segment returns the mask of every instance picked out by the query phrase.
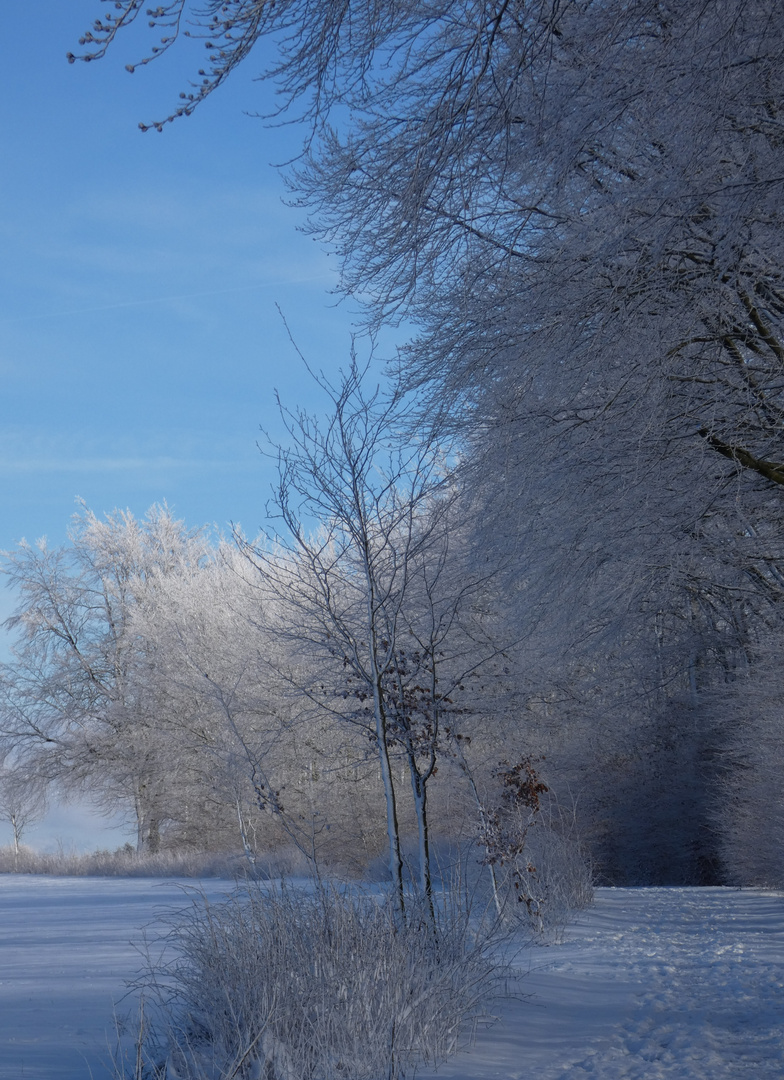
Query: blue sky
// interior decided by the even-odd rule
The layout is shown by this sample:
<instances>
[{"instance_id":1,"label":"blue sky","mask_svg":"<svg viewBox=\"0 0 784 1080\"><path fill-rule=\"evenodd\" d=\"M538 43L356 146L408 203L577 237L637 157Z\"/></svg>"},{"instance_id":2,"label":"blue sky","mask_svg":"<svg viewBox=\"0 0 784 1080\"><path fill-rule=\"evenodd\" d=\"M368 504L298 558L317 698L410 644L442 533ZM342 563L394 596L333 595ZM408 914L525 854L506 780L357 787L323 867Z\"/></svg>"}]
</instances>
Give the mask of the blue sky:
<instances>
[{"instance_id":1,"label":"blue sky","mask_svg":"<svg viewBox=\"0 0 784 1080\"><path fill-rule=\"evenodd\" d=\"M145 35L130 34L100 63L68 65L65 55L102 7L96 0L45 0L34 5L11 5L4 15L5 40L14 43L3 63L2 126L4 143L0 173L0 362L4 389L0 433L0 548L45 534L56 544L63 540L76 495L98 512L127 506L140 515L153 502L165 498L189 524L240 522L251 533L260 525L270 477L256 448L260 423L275 430L274 387L291 403L312 393L274 305L280 304L301 347L315 366L333 370L346 358L353 313L329 291L336 281L328 255L297 229L303 214L282 204L283 184L270 163L288 158L299 145L296 129L270 129L247 112L267 110L273 101L271 86L254 81L254 60L193 116L158 133L141 134L136 124L165 115L200 62L200 46L178 51L130 76L123 65L144 53Z\"/></svg>"},{"instance_id":2,"label":"blue sky","mask_svg":"<svg viewBox=\"0 0 784 1080\"><path fill-rule=\"evenodd\" d=\"M164 498L189 525L239 523L251 534L262 524L271 475L256 446L262 424L276 434L275 387L287 402L320 406L288 338L275 304L281 307L300 346L313 366L333 373L347 359L353 313L330 292L336 281L330 257L298 229L303 214L282 204L285 187L272 165L295 154L301 137L295 128L271 129L247 113L267 111L273 103L273 87L253 80L264 59L253 60L195 114L160 133L140 133L138 123L166 115L201 63L201 46L192 45L129 75L123 66L144 54L146 33L131 32L99 63L69 65L65 58L104 6L94 0L39 0L34 4L12 4L3 12L4 52L0 106L3 142L0 170L0 365L0 550L46 535L52 544L62 543L78 496L98 513L126 506L138 515ZM1 590L0 617L9 613L13 597Z\"/></svg>"}]
</instances>

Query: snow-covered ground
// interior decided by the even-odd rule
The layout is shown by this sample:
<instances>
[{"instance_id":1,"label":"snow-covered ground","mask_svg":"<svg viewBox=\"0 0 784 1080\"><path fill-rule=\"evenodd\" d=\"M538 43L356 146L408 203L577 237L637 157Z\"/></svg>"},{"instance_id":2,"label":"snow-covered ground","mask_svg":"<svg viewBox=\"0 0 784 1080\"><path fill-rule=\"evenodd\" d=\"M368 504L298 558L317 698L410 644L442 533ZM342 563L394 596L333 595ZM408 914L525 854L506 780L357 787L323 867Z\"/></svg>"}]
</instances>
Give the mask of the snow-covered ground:
<instances>
[{"instance_id":1,"label":"snow-covered ground","mask_svg":"<svg viewBox=\"0 0 784 1080\"><path fill-rule=\"evenodd\" d=\"M758 889L598 889L596 903L569 928L562 944L526 949L519 960L526 972L520 999L500 1003L498 1023L478 1032L475 1045L433 1073L419 1072L419 1080L583 1080L653 1080L682 1078L780 1080L784 1075L784 895ZM0 877L0 1080L106 1080L113 1004L141 962L134 945L160 910L184 901L170 881ZM229 885L210 881L207 892L213 897Z\"/></svg>"},{"instance_id":2,"label":"snow-covered ground","mask_svg":"<svg viewBox=\"0 0 784 1080\"><path fill-rule=\"evenodd\" d=\"M784 895L761 890L641 888L597 890L596 902L566 932L564 944L527 951L523 960L530 972L520 986L526 998L502 1005L500 1022L480 1035L473 1049L447 1063L437 1074L443 1080L694 1080L782 1080L784 1076Z\"/></svg>"},{"instance_id":3,"label":"snow-covered ground","mask_svg":"<svg viewBox=\"0 0 784 1080\"><path fill-rule=\"evenodd\" d=\"M117 1014L123 1012L124 983L141 967L140 946L143 928L154 921L159 911L187 902L176 883L146 879L78 878L36 876L0 875L0 1080L106 1080L110 1077L109 1044L113 1037L113 1003L118 1002ZM209 896L232 888L229 882L205 882Z\"/></svg>"}]
</instances>

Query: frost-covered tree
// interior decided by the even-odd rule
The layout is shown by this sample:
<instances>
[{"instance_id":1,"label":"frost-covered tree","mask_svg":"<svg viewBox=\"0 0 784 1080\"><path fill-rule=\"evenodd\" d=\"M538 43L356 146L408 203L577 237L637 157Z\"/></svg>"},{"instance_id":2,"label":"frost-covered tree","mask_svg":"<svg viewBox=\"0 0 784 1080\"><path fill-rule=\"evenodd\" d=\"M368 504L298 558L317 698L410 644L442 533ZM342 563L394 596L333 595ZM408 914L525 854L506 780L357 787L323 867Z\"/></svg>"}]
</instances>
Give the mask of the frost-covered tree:
<instances>
[{"instance_id":1,"label":"frost-covered tree","mask_svg":"<svg viewBox=\"0 0 784 1080\"><path fill-rule=\"evenodd\" d=\"M19 767L7 763L0 766L0 819L11 825L15 867L17 865L23 836L29 827L37 822L46 812L46 785L42 782L41 777Z\"/></svg>"},{"instance_id":2,"label":"frost-covered tree","mask_svg":"<svg viewBox=\"0 0 784 1080\"><path fill-rule=\"evenodd\" d=\"M136 605L132 616L133 632L144 645L146 665L142 678L160 695L166 719L167 735L178 758L188 762L187 804L181 807L176 829L179 842L211 847L222 834L226 844L226 822L238 828L247 852L251 853L248 799L253 800L253 791L243 780L244 772L237 758L238 749L251 754L248 743L253 742L258 760L263 754L257 743L264 738L264 719L273 715L256 660L257 651L248 639L244 582L225 565L225 547L219 547L198 563L183 565L164 579Z\"/></svg>"},{"instance_id":3,"label":"frost-covered tree","mask_svg":"<svg viewBox=\"0 0 784 1080\"><path fill-rule=\"evenodd\" d=\"M145 642L133 631L134 608L168 576L186 565L197 565L205 556L205 542L198 534L190 534L166 507L153 507L141 522L127 512L115 512L101 519L85 508L75 517L69 545L51 550L43 540L5 554L4 571L17 596L16 610L6 624L19 635L12 659L2 670L2 740L22 757L37 756L44 774L75 787L84 785L111 810L126 807L136 822L139 850L157 851L178 777L179 762L166 735L160 695L147 675L149 657Z\"/></svg>"},{"instance_id":4,"label":"frost-covered tree","mask_svg":"<svg viewBox=\"0 0 784 1080\"><path fill-rule=\"evenodd\" d=\"M177 831L182 841L233 846L238 836L250 861L289 840L311 856L315 831L332 818L329 797L318 811L307 814L302 780L326 771L324 761L333 755L328 734L308 722L308 736L303 729L302 704L277 672L286 665L276 613L270 611L271 600L235 544L223 543L202 563L169 576L133 613L134 630L145 643L149 662L147 678L159 686L167 717L167 729L179 756L188 760L189 821L179 821ZM318 745L317 764L304 760L308 737Z\"/></svg>"},{"instance_id":5,"label":"frost-covered tree","mask_svg":"<svg viewBox=\"0 0 784 1080\"><path fill-rule=\"evenodd\" d=\"M628 4L503 2L398 4L281 2L194 5L178 0L150 12L166 33L154 56L174 46L185 17L205 34L209 62L178 111L189 113L271 34L278 51L263 73L277 80L283 107L299 104L307 116L308 152L291 181L313 210L313 228L342 254L345 289L360 293L374 319L402 312L419 318L425 331L403 358L401 373L408 384L433 388L429 403L452 409L462 431L469 425L496 454L480 459L485 472L499 477L504 505L537 455L552 478L591 488L588 520L608 503L604 533L626 532L618 517L639 519L636 537L674 536L676 560L692 522L694 496L710 516L717 549L738 526L755 540L762 587L771 588L766 565L777 556L766 533L767 508L745 523L713 505L718 494L729 507L738 473L743 491L760 479L775 491L783 478L776 440L781 418L782 311L780 177L783 15L774 0L725 0L696 6L685 0L636 0ZM85 55L99 57L142 8L124 1L84 37ZM566 549L585 515L580 505L561 517ZM666 461L658 492L646 482ZM518 517L533 516L526 502Z\"/></svg>"}]
</instances>

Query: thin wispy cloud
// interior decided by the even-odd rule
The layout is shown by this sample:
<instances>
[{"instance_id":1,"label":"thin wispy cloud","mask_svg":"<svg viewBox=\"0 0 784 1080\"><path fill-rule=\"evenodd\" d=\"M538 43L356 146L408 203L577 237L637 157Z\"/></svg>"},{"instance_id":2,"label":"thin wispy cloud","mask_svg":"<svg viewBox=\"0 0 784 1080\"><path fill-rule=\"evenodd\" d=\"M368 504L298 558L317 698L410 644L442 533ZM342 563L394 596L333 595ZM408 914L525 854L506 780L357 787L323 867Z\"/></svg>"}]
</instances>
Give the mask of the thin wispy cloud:
<instances>
[{"instance_id":1,"label":"thin wispy cloud","mask_svg":"<svg viewBox=\"0 0 784 1080\"><path fill-rule=\"evenodd\" d=\"M0 459L0 472L11 473L31 473L42 472L79 473L144 471L148 473L175 469L183 471L225 470L230 469L234 472L258 467L256 461L232 459L227 460L162 457L153 458L137 457L79 457L69 458L41 457L37 458Z\"/></svg>"},{"instance_id":2,"label":"thin wispy cloud","mask_svg":"<svg viewBox=\"0 0 784 1080\"><path fill-rule=\"evenodd\" d=\"M324 275L312 275L305 277L279 278L258 284L227 289L196 291L187 293L94 306L70 309L65 311L43 312L8 318L0 318L0 325L18 323L43 319L63 318L73 316L155 305L213 296L226 295L263 290L276 286L284 286L321 280Z\"/></svg>"}]
</instances>

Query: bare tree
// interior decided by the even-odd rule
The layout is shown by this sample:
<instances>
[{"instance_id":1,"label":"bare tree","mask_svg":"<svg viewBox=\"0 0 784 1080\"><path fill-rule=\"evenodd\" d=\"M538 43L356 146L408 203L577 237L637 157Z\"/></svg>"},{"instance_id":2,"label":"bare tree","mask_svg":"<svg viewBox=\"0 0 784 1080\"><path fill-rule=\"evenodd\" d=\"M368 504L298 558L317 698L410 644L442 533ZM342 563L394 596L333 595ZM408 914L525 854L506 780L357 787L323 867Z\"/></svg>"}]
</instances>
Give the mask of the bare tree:
<instances>
[{"instance_id":1,"label":"bare tree","mask_svg":"<svg viewBox=\"0 0 784 1080\"><path fill-rule=\"evenodd\" d=\"M288 677L319 708L363 731L375 748L385 798L390 876L403 912L403 879L398 800L391 759L402 752L409 771L419 836L419 883L429 901L432 889L428 840L427 785L436 770L443 715L448 713L461 681L496 652L477 606L490 577L488 572L460 578L452 561L455 493L436 431L425 438L406 429L406 404L363 390L363 374L354 363L338 388L318 379L333 408L323 427L307 413L283 411L291 442L278 450L279 478L275 500L280 527L268 544L245 547L263 576L266 591L275 603L275 631L288 642L293 653Z\"/></svg>"}]
</instances>

